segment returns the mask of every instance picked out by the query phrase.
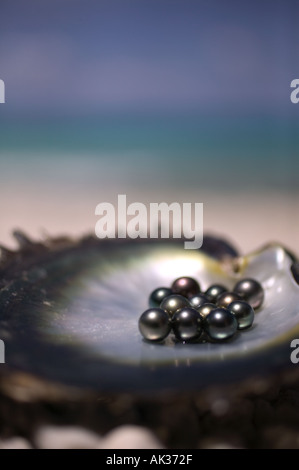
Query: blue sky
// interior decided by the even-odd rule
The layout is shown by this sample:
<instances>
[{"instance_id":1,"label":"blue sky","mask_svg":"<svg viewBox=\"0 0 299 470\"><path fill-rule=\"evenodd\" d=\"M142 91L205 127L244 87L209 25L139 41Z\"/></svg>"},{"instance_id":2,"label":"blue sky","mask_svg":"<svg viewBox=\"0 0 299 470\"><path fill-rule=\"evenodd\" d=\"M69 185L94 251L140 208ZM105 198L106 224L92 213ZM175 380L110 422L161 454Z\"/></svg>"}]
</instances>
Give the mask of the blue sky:
<instances>
[{"instance_id":1,"label":"blue sky","mask_svg":"<svg viewBox=\"0 0 299 470\"><path fill-rule=\"evenodd\" d=\"M289 100L291 80L298 75L299 32L298 3L294 0L195 0L99 0L2 0L0 8L0 76L6 83L6 115L67 114L76 115L122 111L184 111L228 113L232 112L287 113L292 109Z\"/></svg>"}]
</instances>

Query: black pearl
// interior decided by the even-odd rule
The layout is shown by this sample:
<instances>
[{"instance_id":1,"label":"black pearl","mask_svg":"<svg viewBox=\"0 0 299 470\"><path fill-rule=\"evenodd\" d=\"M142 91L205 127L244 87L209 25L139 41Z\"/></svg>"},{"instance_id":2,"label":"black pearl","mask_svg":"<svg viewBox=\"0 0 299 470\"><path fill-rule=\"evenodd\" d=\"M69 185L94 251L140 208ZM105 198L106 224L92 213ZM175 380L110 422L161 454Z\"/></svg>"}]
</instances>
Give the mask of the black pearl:
<instances>
[{"instance_id":1,"label":"black pearl","mask_svg":"<svg viewBox=\"0 0 299 470\"><path fill-rule=\"evenodd\" d=\"M240 281L236 284L234 288L234 292L238 294L255 309L260 308L264 300L264 290L261 284L257 281L251 278L247 278Z\"/></svg>"},{"instance_id":2,"label":"black pearl","mask_svg":"<svg viewBox=\"0 0 299 470\"><path fill-rule=\"evenodd\" d=\"M152 292L149 298L149 306L155 308L155 307L159 307L162 301L167 297L173 293L171 289L166 287L159 287Z\"/></svg>"},{"instance_id":3,"label":"black pearl","mask_svg":"<svg viewBox=\"0 0 299 470\"><path fill-rule=\"evenodd\" d=\"M217 306L215 304L211 303L206 303L199 307L197 310L202 318L204 319L211 311L217 308Z\"/></svg>"},{"instance_id":4,"label":"black pearl","mask_svg":"<svg viewBox=\"0 0 299 470\"><path fill-rule=\"evenodd\" d=\"M210 298L210 302L216 302L217 298L222 294L228 291L228 289L222 285L215 284L213 285L212 285L206 290L205 295L209 297Z\"/></svg>"},{"instance_id":5,"label":"black pearl","mask_svg":"<svg viewBox=\"0 0 299 470\"><path fill-rule=\"evenodd\" d=\"M185 297L189 298L195 295L200 292L200 287L197 281L194 279L190 277L180 277L174 281L171 287L174 293L179 294Z\"/></svg>"},{"instance_id":6,"label":"black pearl","mask_svg":"<svg viewBox=\"0 0 299 470\"><path fill-rule=\"evenodd\" d=\"M248 328L252 326L254 319L254 315L255 317L254 311L250 304L244 301L235 301L230 304L228 308L233 314L236 318L238 323L238 328L239 330Z\"/></svg>"},{"instance_id":7,"label":"black pearl","mask_svg":"<svg viewBox=\"0 0 299 470\"><path fill-rule=\"evenodd\" d=\"M164 339L170 332L171 328L169 317L167 313L163 310L159 308L152 308L147 310L140 316L139 321L139 328L140 332L145 339L152 341L160 341Z\"/></svg>"},{"instance_id":8,"label":"black pearl","mask_svg":"<svg viewBox=\"0 0 299 470\"><path fill-rule=\"evenodd\" d=\"M201 333L202 329L202 320L197 310L193 308L187 307L175 312L172 318L172 327L176 338L181 341L187 341L195 339L199 337Z\"/></svg>"},{"instance_id":9,"label":"black pearl","mask_svg":"<svg viewBox=\"0 0 299 470\"><path fill-rule=\"evenodd\" d=\"M234 292L225 292L218 297L216 302L217 306L225 308L227 308L233 301L242 300L241 296Z\"/></svg>"},{"instance_id":10,"label":"black pearl","mask_svg":"<svg viewBox=\"0 0 299 470\"><path fill-rule=\"evenodd\" d=\"M204 328L209 337L214 340L225 340L231 338L236 332L238 327L238 323L236 318L228 309L224 308L216 308L209 313L204 320Z\"/></svg>"},{"instance_id":11,"label":"black pearl","mask_svg":"<svg viewBox=\"0 0 299 470\"><path fill-rule=\"evenodd\" d=\"M160 308L167 312L169 316L172 316L176 311L185 307L190 307L190 304L188 300L184 297L180 295L176 294L172 294L164 299L161 303Z\"/></svg>"},{"instance_id":12,"label":"black pearl","mask_svg":"<svg viewBox=\"0 0 299 470\"><path fill-rule=\"evenodd\" d=\"M209 302L210 301L208 297L204 294L199 293L199 294L196 295L188 299L191 305L191 307L197 309L202 305Z\"/></svg>"}]
</instances>

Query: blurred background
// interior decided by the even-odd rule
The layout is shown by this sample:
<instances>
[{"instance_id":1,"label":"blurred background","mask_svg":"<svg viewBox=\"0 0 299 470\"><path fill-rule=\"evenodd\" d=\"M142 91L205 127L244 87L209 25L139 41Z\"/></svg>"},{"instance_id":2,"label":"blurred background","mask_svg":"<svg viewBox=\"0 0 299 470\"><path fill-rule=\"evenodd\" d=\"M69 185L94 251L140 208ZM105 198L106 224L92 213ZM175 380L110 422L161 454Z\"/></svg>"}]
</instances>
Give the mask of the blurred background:
<instances>
[{"instance_id":1,"label":"blurred background","mask_svg":"<svg viewBox=\"0 0 299 470\"><path fill-rule=\"evenodd\" d=\"M298 252L299 106L290 102L290 82L299 76L299 9L297 0L187 0L25 0L0 0L0 77L6 84L6 103L0 106L0 242L12 246L11 229L21 228L34 237L65 234L77 236L94 231L97 218L93 212L100 201L116 203L118 194L126 194L128 202L204 202L204 230L230 238L244 253L270 241L279 241Z\"/></svg>"}]
</instances>

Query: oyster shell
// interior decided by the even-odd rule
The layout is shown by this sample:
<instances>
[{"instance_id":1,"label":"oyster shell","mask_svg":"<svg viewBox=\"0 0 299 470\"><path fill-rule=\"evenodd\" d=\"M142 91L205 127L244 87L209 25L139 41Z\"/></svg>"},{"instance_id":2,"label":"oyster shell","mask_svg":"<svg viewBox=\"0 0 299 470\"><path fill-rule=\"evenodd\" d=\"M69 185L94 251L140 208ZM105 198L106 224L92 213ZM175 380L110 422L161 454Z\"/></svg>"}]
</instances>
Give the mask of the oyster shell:
<instances>
[{"instance_id":1,"label":"oyster shell","mask_svg":"<svg viewBox=\"0 0 299 470\"><path fill-rule=\"evenodd\" d=\"M285 376L296 369L290 359L290 341L299 336L299 288L296 275L297 264L287 250L277 244L273 244L247 256L237 256L236 250L225 242L207 236L201 251L184 250L182 243L173 241L99 240L89 237L74 242L64 238L49 241L44 244L31 242L24 234L16 232L21 250L12 252L2 247L0 251L0 304L1 308L0 337L5 343L7 363L0 368L2 390L16 396L20 384L34 394L46 395L74 391L112 392L116 393L133 392L199 390L247 381L259 377ZM177 344L169 338L162 344L150 344L142 340L137 325L140 314L147 306L148 295L157 285L170 285L174 278L182 275L193 276L199 280L204 290L210 283L221 283L230 288L242 277L253 277L261 282L265 290L265 305L257 314L253 328L236 335L232 341L224 344L217 343Z\"/></svg>"}]
</instances>

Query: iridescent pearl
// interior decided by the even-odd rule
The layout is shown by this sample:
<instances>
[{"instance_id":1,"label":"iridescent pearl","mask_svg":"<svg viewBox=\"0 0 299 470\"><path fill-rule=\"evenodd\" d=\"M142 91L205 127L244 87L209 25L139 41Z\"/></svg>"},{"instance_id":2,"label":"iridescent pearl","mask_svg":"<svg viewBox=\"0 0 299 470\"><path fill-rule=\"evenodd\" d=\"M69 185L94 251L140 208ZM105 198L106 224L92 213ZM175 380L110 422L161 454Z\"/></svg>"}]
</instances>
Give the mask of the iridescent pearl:
<instances>
[{"instance_id":1,"label":"iridescent pearl","mask_svg":"<svg viewBox=\"0 0 299 470\"><path fill-rule=\"evenodd\" d=\"M214 304L210 303L206 303L199 307L197 310L202 318L204 319L211 311L216 309L218 307Z\"/></svg>"},{"instance_id":2,"label":"iridescent pearl","mask_svg":"<svg viewBox=\"0 0 299 470\"><path fill-rule=\"evenodd\" d=\"M140 316L139 321L139 330L142 335L146 340L155 341L160 341L164 339L169 333L171 329L170 320L168 314L163 310L159 308L152 308L147 310Z\"/></svg>"},{"instance_id":3,"label":"iridescent pearl","mask_svg":"<svg viewBox=\"0 0 299 470\"><path fill-rule=\"evenodd\" d=\"M238 323L236 318L228 309L224 308L216 308L209 313L205 318L203 324L205 330L209 337L214 340L225 340L231 338L236 332L238 327Z\"/></svg>"},{"instance_id":4,"label":"iridescent pearl","mask_svg":"<svg viewBox=\"0 0 299 470\"><path fill-rule=\"evenodd\" d=\"M167 297L173 293L171 289L166 287L159 287L152 292L149 298L149 306L155 308L155 307L159 307L162 301Z\"/></svg>"},{"instance_id":5,"label":"iridescent pearl","mask_svg":"<svg viewBox=\"0 0 299 470\"><path fill-rule=\"evenodd\" d=\"M195 295L200 292L200 287L197 281L194 279L190 277L180 277L174 281L171 287L174 293L182 295L185 297L189 298Z\"/></svg>"},{"instance_id":6,"label":"iridescent pearl","mask_svg":"<svg viewBox=\"0 0 299 470\"><path fill-rule=\"evenodd\" d=\"M228 308L233 314L236 318L238 323L238 328L239 330L243 329L248 328L253 324L255 314L253 309L250 304L244 301L233 301L228 307Z\"/></svg>"},{"instance_id":7,"label":"iridescent pearl","mask_svg":"<svg viewBox=\"0 0 299 470\"><path fill-rule=\"evenodd\" d=\"M184 297L180 295L176 294L172 294L164 299L161 304L160 308L167 312L171 317L176 311L185 307L190 307L190 305L189 300Z\"/></svg>"},{"instance_id":8,"label":"iridescent pearl","mask_svg":"<svg viewBox=\"0 0 299 470\"><path fill-rule=\"evenodd\" d=\"M225 292L218 297L216 302L217 306L225 308L227 308L233 301L242 300L241 296L234 292Z\"/></svg>"},{"instance_id":9,"label":"iridescent pearl","mask_svg":"<svg viewBox=\"0 0 299 470\"><path fill-rule=\"evenodd\" d=\"M193 308L187 307L182 309L175 312L172 318L172 328L175 335L178 340L183 341L187 341L195 339L199 337L202 331L202 320L197 310Z\"/></svg>"},{"instance_id":10,"label":"iridescent pearl","mask_svg":"<svg viewBox=\"0 0 299 470\"><path fill-rule=\"evenodd\" d=\"M242 297L242 299L249 303L254 309L260 308L264 300L264 291L262 285L257 281L253 279L249 278L241 280L236 284L234 288L234 292L235 292Z\"/></svg>"},{"instance_id":11,"label":"iridescent pearl","mask_svg":"<svg viewBox=\"0 0 299 470\"><path fill-rule=\"evenodd\" d=\"M209 299L205 294L202 294L200 293L188 299L191 305L191 307L197 309L202 305L211 301Z\"/></svg>"},{"instance_id":12,"label":"iridescent pearl","mask_svg":"<svg viewBox=\"0 0 299 470\"><path fill-rule=\"evenodd\" d=\"M210 302L214 303L220 295L228 291L228 289L222 285L221 285L216 284L212 285L206 290L205 295L209 297L210 298Z\"/></svg>"}]
</instances>

